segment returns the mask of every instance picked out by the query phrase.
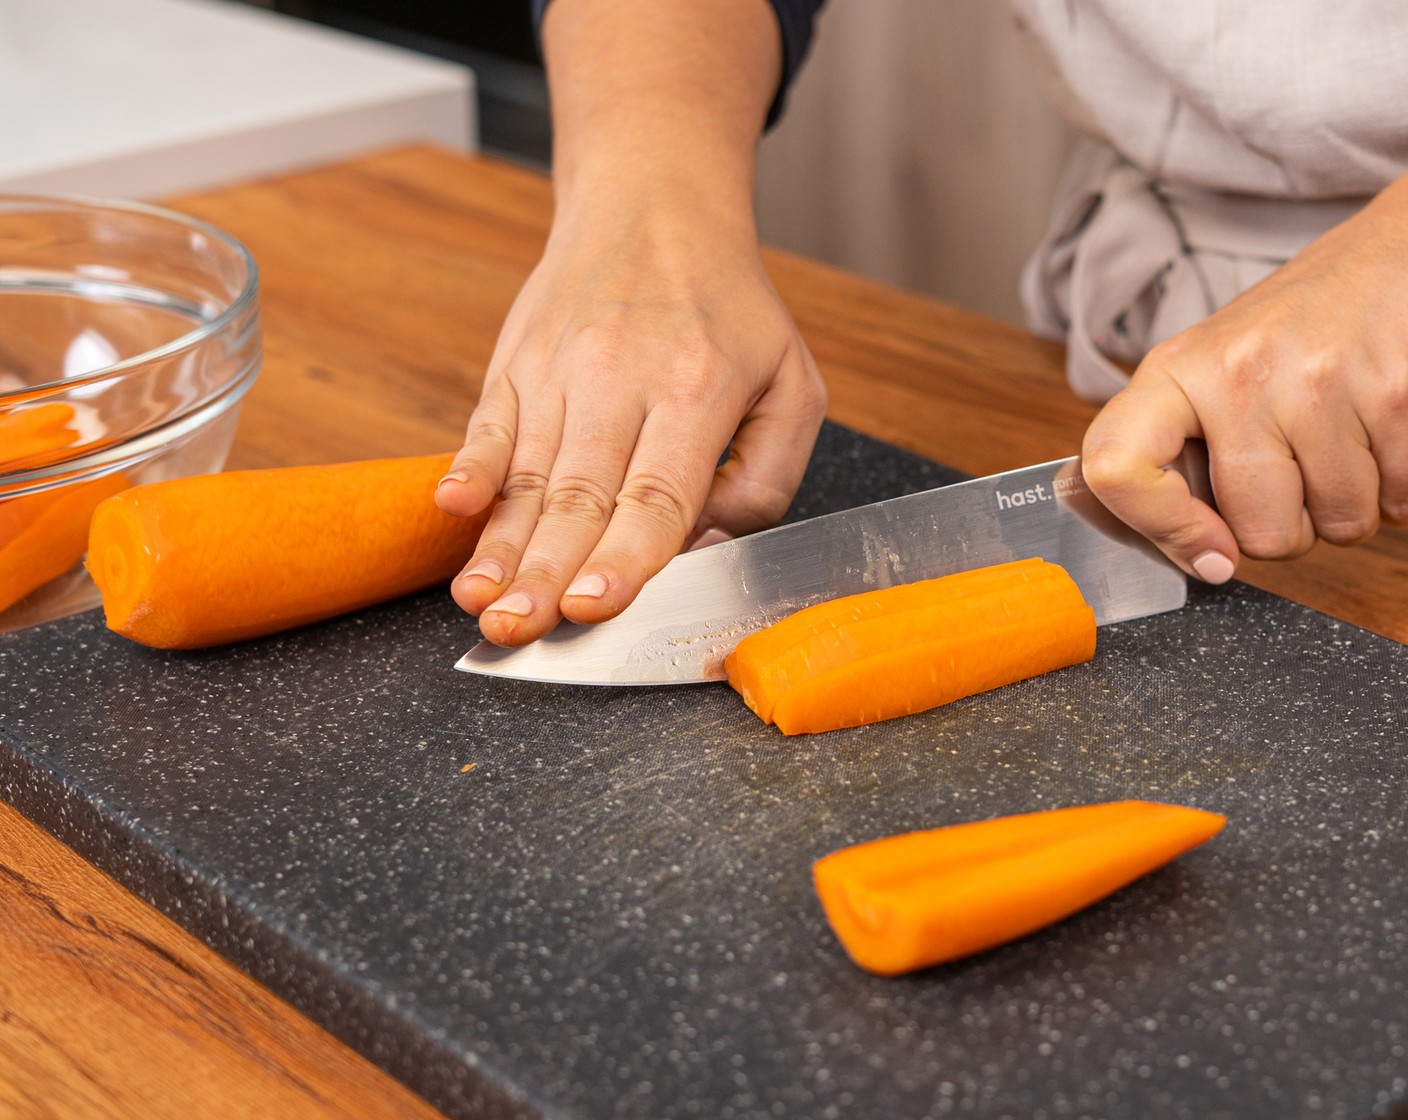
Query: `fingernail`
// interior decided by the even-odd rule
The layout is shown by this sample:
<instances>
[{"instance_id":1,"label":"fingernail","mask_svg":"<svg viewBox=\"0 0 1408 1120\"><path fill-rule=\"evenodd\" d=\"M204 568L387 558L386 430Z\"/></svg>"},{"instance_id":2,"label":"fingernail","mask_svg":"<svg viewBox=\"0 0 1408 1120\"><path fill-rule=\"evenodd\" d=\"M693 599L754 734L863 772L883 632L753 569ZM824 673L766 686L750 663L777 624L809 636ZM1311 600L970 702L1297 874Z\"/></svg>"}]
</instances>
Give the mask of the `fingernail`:
<instances>
[{"instance_id":1,"label":"fingernail","mask_svg":"<svg viewBox=\"0 0 1408 1120\"><path fill-rule=\"evenodd\" d=\"M692 551L718 544L734 539L732 535L722 529L715 527L707 530L697 538L687 551Z\"/></svg>"},{"instance_id":2,"label":"fingernail","mask_svg":"<svg viewBox=\"0 0 1408 1120\"><path fill-rule=\"evenodd\" d=\"M443 477L437 484L437 489L445 483L449 481L454 481L463 484L467 484L470 480L467 472L459 471L452 471Z\"/></svg>"},{"instance_id":3,"label":"fingernail","mask_svg":"<svg viewBox=\"0 0 1408 1120\"><path fill-rule=\"evenodd\" d=\"M571 584L565 591L565 596L599 598L604 594L607 588L607 580L597 572L580 577Z\"/></svg>"},{"instance_id":4,"label":"fingernail","mask_svg":"<svg viewBox=\"0 0 1408 1120\"><path fill-rule=\"evenodd\" d=\"M1232 561L1224 555L1213 551L1208 551L1191 560L1191 565L1196 575L1205 582L1211 584L1223 584L1232 578L1235 567Z\"/></svg>"},{"instance_id":5,"label":"fingernail","mask_svg":"<svg viewBox=\"0 0 1408 1120\"><path fill-rule=\"evenodd\" d=\"M486 559L473 567L461 573L460 579L476 578L482 578L496 584L503 582L505 577L502 567L495 561Z\"/></svg>"},{"instance_id":6,"label":"fingernail","mask_svg":"<svg viewBox=\"0 0 1408 1120\"><path fill-rule=\"evenodd\" d=\"M519 616L528 616L533 612L534 606L533 602L527 594L520 592L516 592L503 597L486 608L486 612L490 611Z\"/></svg>"}]
</instances>

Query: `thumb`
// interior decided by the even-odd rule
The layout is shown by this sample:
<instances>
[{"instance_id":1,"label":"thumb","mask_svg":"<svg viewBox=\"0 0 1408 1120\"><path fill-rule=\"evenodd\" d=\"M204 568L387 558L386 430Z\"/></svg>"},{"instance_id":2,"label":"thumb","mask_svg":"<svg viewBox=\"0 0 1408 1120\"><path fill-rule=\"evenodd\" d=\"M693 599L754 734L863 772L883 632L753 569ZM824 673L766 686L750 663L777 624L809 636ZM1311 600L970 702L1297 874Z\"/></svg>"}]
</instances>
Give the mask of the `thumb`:
<instances>
[{"instance_id":1,"label":"thumb","mask_svg":"<svg viewBox=\"0 0 1408 1120\"><path fill-rule=\"evenodd\" d=\"M1233 531L1207 500L1196 495L1183 474L1168 467L1179 458L1189 440L1202 439L1202 426L1191 401L1173 379L1157 367L1140 366L1127 387L1109 401L1088 427L1082 447L1082 471L1089 489L1117 517L1153 542L1166 556L1187 573L1214 585L1231 579L1241 558Z\"/></svg>"}]
</instances>

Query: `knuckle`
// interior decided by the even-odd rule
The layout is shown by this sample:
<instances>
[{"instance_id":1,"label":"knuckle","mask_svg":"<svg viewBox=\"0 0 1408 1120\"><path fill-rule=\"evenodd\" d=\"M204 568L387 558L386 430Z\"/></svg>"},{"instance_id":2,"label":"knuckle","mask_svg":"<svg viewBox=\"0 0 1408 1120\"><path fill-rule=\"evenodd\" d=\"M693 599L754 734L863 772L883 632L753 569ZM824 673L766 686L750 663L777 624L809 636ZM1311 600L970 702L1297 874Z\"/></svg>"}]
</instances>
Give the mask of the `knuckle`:
<instances>
[{"instance_id":1,"label":"knuckle","mask_svg":"<svg viewBox=\"0 0 1408 1120\"><path fill-rule=\"evenodd\" d=\"M1351 545L1366 540L1374 535L1378 528L1378 518L1371 515L1353 515L1355 516L1317 520L1315 524L1317 535L1329 543L1339 545Z\"/></svg>"},{"instance_id":2,"label":"knuckle","mask_svg":"<svg viewBox=\"0 0 1408 1120\"><path fill-rule=\"evenodd\" d=\"M1343 379L1342 366L1335 356L1321 352L1311 352L1301 359L1301 379L1298 387L1304 407L1314 413L1326 406L1341 390Z\"/></svg>"},{"instance_id":3,"label":"knuckle","mask_svg":"<svg viewBox=\"0 0 1408 1120\"><path fill-rule=\"evenodd\" d=\"M1132 492L1134 479L1140 466L1137 456L1124 444L1113 438L1088 442L1081 455L1081 472L1089 489L1102 501L1115 503Z\"/></svg>"},{"instance_id":4,"label":"knuckle","mask_svg":"<svg viewBox=\"0 0 1408 1120\"><path fill-rule=\"evenodd\" d=\"M590 383L609 383L614 381L628 354L627 334L614 324L590 323L578 328L571 347L571 361L575 380Z\"/></svg>"},{"instance_id":5,"label":"knuckle","mask_svg":"<svg viewBox=\"0 0 1408 1120\"><path fill-rule=\"evenodd\" d=\"M670 402L680 409L695 413L711 409L716 398L719 381L714 368L709 363L684 361L676 361L671 370L668 394Z\"/></svg>"},{"instance_id":6,"label":"knuckle","mask_svg":"<svg viewBox=\"0 0 1408 1120\"><path fill-rule=\"evenodd\" d=\"M604 526L609 520L616 504L614 498L598 481L585 477L569 477L555 480L545 492L543 515Z\"/></svg>"},{"instance_id":7,"label":"knuckle","mask_svg":"<svg viewBox=\"0 0 1408 1120\"><path fill-rule=\"evenodd\" d=\"M1400 498L1386 498L1381 501L1380 515L1382 520L1393 525L1401 525L1408 524L1408 496Z\"/></svg>"},{"instance_id":8,"label":"knuckle","mask_svg":"<svg viewBox=\"0 0 1408 1120\"><path fill-rule=\"evenodd\" d=\"M1198 551L1203 539L1203 530L1200 525L1188 523L1181 523L1175 526L1165 527L1150 532L1150 538L1173 553L1183 556L1191 555Z\"/></svg>"},{"instance_id":9,"label":"knuckle","mask_svg":"<svg viewBox=\"0 0 1408 1120\"><path fill-rule=\"evenodd\" d=\"M681 480L659 473L639 474L628 479L616 501L617 507L641 515L673 533L684 534L693 520L689 512L691 504Z\"/></svg>"},{"instance_id":10,"label":"knuckle","mask_svg":"<svg viewBox=\"0 0 1408 1120\"><path fill-rule=\"evenodd\" d=\"M471 444L488 444L500 448L512 448L516 441L516 432L511 426L495 419L477 418L470 425L467 442Z\"/></svg>"},{"instance_id":11,"label":"knuckle","mask_svg":"<svg viewBox=\"0 0 1408 1120\"><path fill-rule=\"evenodd\" d=\"M1169 374L1178 369L1182 363L1189 344L1186 335L1178 334L1160 342L1151 347L1140 362L1139 367L1142 372Z\"/></svg>"},{"instance_id":12,"label":"knuckle","mask_svg":"<svg viewBox=\"0 0 1408 1120\"><path fill-rule=\"evenodd\" d=\"M539 472L527 470L516 470L510 472L506 478L502 490L502 496L505 501L516 504L535 504L540 505L547 487L547 478Z\"/></svg>"},{"instance_id":13,"label":"knuckle","mask_svg":"<svg viewBox=\"0 0 1408 1120\"><path fill-rule=\"evenodd\" d=\"M1273 345L1264 334L1242 333L1228 340L1221 352L1211 356L1202 354L1201 360L1208 364L1208 375L1222 393L1242 394L1244 399L1258 392L1272 381L1280 363ZM1308 361L1304 368L1308 372L1312 366Z\"/></svg>"},{"instance_id":14,"label":"knuckle","mask_svg":"<svg viewBox=\"0 0 1408 1120\"><path fill-rule=\"evenodd\" d=\"M1289 527L1275 526L1260 526L1253 528L1233 528L1240 551L1247 557L1260 560L1273 560L1286 559L1301 555L1309 549L1309 543L1302 540L1301 534Z\"/></svg>"},{"instance_id":15,"label":"knuckle","mask_svg":"<svg viewBox=\"0 0 1408 1120\"><path fill-rule=\"evenodd\" d=\"M1370 414L1379 417L1403 419L1408 417L1408 364L1402 364L1387 372L1380 372L1375 380L1373 396L1369 410Z\"/></svg>"}]
</instances>

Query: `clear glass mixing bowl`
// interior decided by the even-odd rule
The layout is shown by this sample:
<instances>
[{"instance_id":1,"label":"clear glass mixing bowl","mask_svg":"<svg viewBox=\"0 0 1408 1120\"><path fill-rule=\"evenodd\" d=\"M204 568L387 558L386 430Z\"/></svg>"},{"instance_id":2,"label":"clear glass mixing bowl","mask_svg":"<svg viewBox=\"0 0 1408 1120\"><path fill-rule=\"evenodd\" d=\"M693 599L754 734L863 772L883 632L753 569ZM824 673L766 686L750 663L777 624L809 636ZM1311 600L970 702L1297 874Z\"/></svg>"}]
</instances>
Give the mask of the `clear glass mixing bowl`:
<instances>
[{"instance_id":1,"label":"clear glass mixing bowl","mask_svg":"<svg viewBox=\"0 0 1408 1120\"><path fill-rule=\"evenodd\" d=\"M253 258L234 238L207 224L174 212L132 203L0 194L0 633L97 606L98 595L80 565L87 520L95 500L124 486L221 469L233 438L241 400L259 373L262 355L258 311L258 272Z\"/></svg>"}]
</instances>

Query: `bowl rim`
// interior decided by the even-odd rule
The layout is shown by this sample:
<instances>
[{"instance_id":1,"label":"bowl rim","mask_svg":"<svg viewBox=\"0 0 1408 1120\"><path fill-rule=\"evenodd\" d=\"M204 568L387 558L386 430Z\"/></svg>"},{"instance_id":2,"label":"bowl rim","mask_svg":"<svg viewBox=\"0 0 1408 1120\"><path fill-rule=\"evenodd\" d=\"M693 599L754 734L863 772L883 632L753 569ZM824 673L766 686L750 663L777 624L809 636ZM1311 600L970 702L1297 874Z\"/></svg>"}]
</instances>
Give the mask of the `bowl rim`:
<instances>
[{"instance_id":1,"label":"bowl rim","mask_svg":"<svg viewBox=\"0 0 1408 1120\"><path fill-rule=\"evenodd\" d=\"M79 458L7 475L0 473L0 503L88 481L127 469L133 469L173 448L185 445L232 409L240 405L259 374L259 363L253 363L217 394L206 400L197 408L175 417L133 439L106 446Z\"/></svg>"},{"instance_id":2,"label":"bowl rim","mask_svg":"<svg viewBox=\"0 0 1408 1120\"><path fill-rule=\"evenodd\" d=\"M55 389L79 385L157 360L161 360L192 347L223 330L243 315L257 299L260 277L258 265L252 253L233 235L202 219L165 207L133 200L113 199L65 193L50 194L0 192L0 215L29 206L36 210L62 210L66 208L89 210L115 210L163 220L209 236L231 248L245 267L244 281L234 299L214 318L162 345L117 362L91 370L77 377L62 378L0 393L0 403L22 403L47 395Z\"/></svg>"}]
</instances>

